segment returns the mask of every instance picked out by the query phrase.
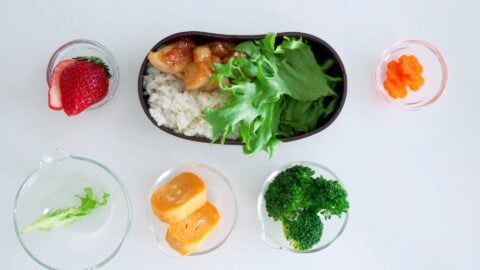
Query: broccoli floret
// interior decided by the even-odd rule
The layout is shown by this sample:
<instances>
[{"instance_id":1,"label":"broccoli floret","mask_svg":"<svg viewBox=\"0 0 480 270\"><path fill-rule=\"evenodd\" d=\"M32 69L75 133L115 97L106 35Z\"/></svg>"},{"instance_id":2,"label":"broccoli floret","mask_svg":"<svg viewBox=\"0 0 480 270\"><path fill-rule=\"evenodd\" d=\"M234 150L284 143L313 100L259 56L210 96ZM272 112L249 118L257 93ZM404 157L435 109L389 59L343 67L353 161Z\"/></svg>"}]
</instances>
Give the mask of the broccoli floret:
<instances>
[{"instance_id":1,"label":"broccoli floret","mask_svg":"<svg viewBox=\"0 0 480 270\"><path fill-rule=\"evenodd\" d=\"M298 250L307 250L311 248L320 241L323 231L323 225L319 217L315 211L309 210L301 210L298 214L295 220L283 220L283 228L285 236L289 240L292 247Z\"/></svg>"},{"instance_id":2,"label":"broccoli floret","mask_svg":"<svg viewBox=\"0 0 480 270\"><path fill-rule=\"evenodd\" d=\"M314 172L311 168L304 166L294 166L278 174L270 184L264 196L268 215L276 221L282 221L285 235L295 249L302 250L308 249L320 241L323 229L323 225L318 215L320 213L326 220L335 215L339 217L349 209L349 203L347 199L347 193L339 181L328 180L322 177L314 178Z\"/></svg>"},{"instance_id":3,"label":"broccoli floret","mask_svg":"<svg viewBox=\"0 0 480 270\"><path fill-rule=\"evenodd\" d=\"M335 215L340 217L342 214L347 212L349 208L349 203L347 199L347 193L339 181L328 180L322 177L319 177L312 182L312 187L308 189L309 204L311 204L306 207L313 209L317 212L319 212L323 215L325 219L328 219Z\"/></svg>"},{"instance_id":4,"label":"broccoli floret","mask_svg":"<svg viewBox=\"0 0 480 270\"><path fill-rule=\"evenodd\" d=\"M303 166L294 166L278 174L270 184L264 196L266 203L266 208L268 215L276 221L284 219L294 219L299 209L301 209L305 206L307 198L304 191L306 187L312 185L312 179L314 172L311 168Z\"/></svg>"}]
</instances>

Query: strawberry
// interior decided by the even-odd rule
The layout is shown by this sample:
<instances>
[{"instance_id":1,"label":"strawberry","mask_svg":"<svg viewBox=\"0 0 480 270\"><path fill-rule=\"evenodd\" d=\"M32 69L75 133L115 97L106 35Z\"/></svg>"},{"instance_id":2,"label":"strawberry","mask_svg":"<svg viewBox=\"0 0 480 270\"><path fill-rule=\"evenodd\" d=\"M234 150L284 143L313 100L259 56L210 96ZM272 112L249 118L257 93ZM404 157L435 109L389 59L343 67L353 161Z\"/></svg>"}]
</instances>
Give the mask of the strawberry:
<instances>
[{"instance_id":1,"label":"strawberry","mask_svg":"<svg viewBox=\"0 0 480 270\"><path fill-rule=\"evenodd\" d=\"M69 59L68 60L64 60L57 64L54 69L50 78L49 84L48 99L49 107L54 110L61 110L63 107L61 98L60 81L60 76L64 69L68 66L75 62L77 60Z\"/></svg>"},{"instance_id":2,"label":"strawberry","mask_svg":"<svg viewBox=\"0 0 480 270\"><path fill-rule=\"evenodd\" d=\"M102 60L96 57L77 57L79 58L74 58L75 62L65 68L60 76L60 84L61 98L64 111L68 116L72 116L78 114L92 105L100 101L106 96L109 85L109 79L111 76L108 67L104 64Z\"/></svg>"}]
</instances>

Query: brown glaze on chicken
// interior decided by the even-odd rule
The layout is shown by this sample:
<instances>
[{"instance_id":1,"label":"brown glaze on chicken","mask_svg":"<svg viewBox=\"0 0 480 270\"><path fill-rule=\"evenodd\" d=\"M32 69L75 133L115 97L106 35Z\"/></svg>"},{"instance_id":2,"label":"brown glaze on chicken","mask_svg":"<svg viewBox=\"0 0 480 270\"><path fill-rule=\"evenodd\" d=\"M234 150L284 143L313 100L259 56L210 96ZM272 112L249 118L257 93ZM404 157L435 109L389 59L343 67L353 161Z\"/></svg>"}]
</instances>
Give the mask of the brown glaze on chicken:
<instances>
[{"instance_id":1,"label":"brown glaze on chicken","mask_svg":"<svg viewBox=\"0 0 480 270\"><path fill-rule=\"evenodd\" d=\"M167 73L175 75L183 79L183 71L185 67L188 63L192 62L193 58L193 52L195 45L192 40L187 38L183 38L174 43L161 48L155 52L150 52L148 56L149 62L155 67L161 71Z\"/></svg>"},{"instance_id":2,"label":"brown glaze on chicken","mask_svg":"<svg viewBox=\"0 0 480 270\"><path fill-rule=\"evenodd\" d=\"M174 43L163 47L154 52L150 52L148 56L149 62L156 68L163 72L172 74L184 80L185 89L190 90L197 90L210 92L218 88L218 83L211 84L211 77L214 71L213 66L214 63L225 63L230 58L240 54L245 54L234 51L235 44L228 42L221 42L217 41L203 45L195 46L195 44L191 39L183 38Z\"/></svg>"},{"instance_id":3,"label":"brown glaze on chicken","mask_svg":"<svg viewBox=\"0 0 480 270\"><path fill-rule=\"evenodd\" d=\"M222 42L216 41L218 42L213 42L209 44L209 46L212 52L212 54L218 56L219 58L223 58L233 51L234 51L235 45L234 43L226 42Z\"/></svg>"},{"instance_id":4,"label":"brown glaze on chicken","mask_svg":"<svg viewBox=\"0 0 480 270\"><path fill-rule=\"evenodd\" d=\"M185 88L188 90L197 90L195 89L211 92L219 86L211 83L211 77L213 73L213 64L219 57L213 56L209 46L203 45L201 46L197 46L193 51L193 62L186 65L184 71L184 78Z\"/></svg>"}]
</instances>

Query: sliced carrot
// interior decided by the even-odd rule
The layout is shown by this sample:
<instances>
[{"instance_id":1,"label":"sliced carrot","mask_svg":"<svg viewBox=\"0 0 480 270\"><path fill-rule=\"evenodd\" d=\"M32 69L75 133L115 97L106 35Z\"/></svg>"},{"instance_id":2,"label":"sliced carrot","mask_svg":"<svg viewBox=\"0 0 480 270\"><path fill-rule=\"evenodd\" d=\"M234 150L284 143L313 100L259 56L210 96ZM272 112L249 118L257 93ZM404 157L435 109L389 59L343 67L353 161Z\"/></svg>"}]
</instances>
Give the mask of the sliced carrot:
<instances>
[{"instance_id":1,"label":"sliced carrot","mask_svg":"<svg viewBox=\"0 0 480 270\"><path fill-rule=\"evenodd\" d=\"M391 82L387 81L385 81L384 84L384 86L387 91L392 98L403 98L407 95L407 91L405 87L399 87Z\"/></svg>"},{"instance_id":2,"label":"sliced carrot","mask_svg":"<svg viewBox=\"0 0 480 270\"><path fill-rule=\"evenodd\" d=\"M423 72L423 68L418 61L418 60L415 56L411 55L410 56L402 55L399 60L400 72L401 70L402 75L412 74L416 74L418 75L422 73Z\"/></svg>"},{"instance_id":3,"label":"sliced carrot","mask_svg":"<svg viewBox=\"0 0 480 270\"><path fill-rule=\"evenodd\" d=\"M392 98L404 98L408 94L406 87L413 91L419 90L424 84L424 78L422 77L423 67L419 62L417 58L413 55L403 55L397 60L391 60L387 65L386 75L386 79L383 84L385 88L389 94Z\"/></svg>"},{"instance_id":4,"label":"sliced carrot","mask_svg":"<svg viewBox=\"0 0 480 270\"><path fill-rule=\"evenodd\" d=\"M420 88L424 83L424 78L420 76L418 77L417 77L412 80L406 82L406 84L411 90L416 91L420 89Z\"/></svg>"}]
</instances>

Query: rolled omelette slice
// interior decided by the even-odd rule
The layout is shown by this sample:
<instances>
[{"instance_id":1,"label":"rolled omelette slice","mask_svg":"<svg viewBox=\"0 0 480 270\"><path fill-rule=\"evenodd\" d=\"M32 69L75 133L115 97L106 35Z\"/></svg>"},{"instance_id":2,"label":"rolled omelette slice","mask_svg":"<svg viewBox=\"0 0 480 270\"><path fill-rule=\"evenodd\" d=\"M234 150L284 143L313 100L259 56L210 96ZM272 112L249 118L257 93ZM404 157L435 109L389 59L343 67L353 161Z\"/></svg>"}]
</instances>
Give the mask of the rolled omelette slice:
<instances>
[{"instance_id":1,"label":"rolled omelette slice","mask_svg":"<svg viewBox=\"0 0 480 270\"><path fill-rule=\"evenodd\" d=\"M207 195L206 186L203 180L195 174L190 172L183 172L156 190L151 197L151 204L154 214L162 221L168 223L175 223L181 221L204 205L207 200Z\"/></svg>"},{"instance_id":2,"label":"rolled omelette slice","mask_svg":"<svg viewBox=\"0 0 480 270\"><path fill-rule=\"evenodd\" d=\"M184 256L191 254L199 250L206 239L215 229L220 219L220 214L216 207L208 201L206 204L199 209L180 222L170 225L167 231L166 240L172 248Z\"/></svg>"}]
</instances>

